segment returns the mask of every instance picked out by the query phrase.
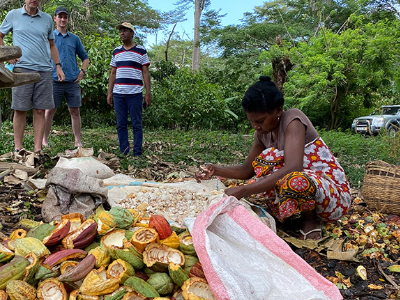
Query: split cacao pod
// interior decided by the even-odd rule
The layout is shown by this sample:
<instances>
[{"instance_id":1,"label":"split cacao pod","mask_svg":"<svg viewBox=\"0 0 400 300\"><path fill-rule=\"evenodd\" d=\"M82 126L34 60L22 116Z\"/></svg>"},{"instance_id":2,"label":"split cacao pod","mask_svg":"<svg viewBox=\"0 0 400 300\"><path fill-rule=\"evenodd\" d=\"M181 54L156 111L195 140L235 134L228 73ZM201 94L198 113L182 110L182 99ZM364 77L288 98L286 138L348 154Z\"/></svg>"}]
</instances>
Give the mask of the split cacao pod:
<instances>
[{"instance_id":1,"label":"split cacao pod","mask_svg":"<svg viewBox=\"0 0 400 300\"><path fill-rule=\"evenodd\" d=\"M105 295L111 293L119 288L119 278L107 278L105 268L101 266L98 270L94 269L85 277L80 288L79 287L79 292L85 295L94 296Z\"/></svg>"},{"instance_id":2,"label":"split cacao pod","mask_svg":"<svg viewBox=\"0 0 400 300\"><path fill-rule=\"evenodd\" d=\"M184 283L182 287L182 294L184 298L184 299L199 300L216 300L217 298L215 297L206 280L202 278L194 277L192 277L187 280Z\"/></svg>"},{"instance_id":3,"label":"split cacao pod","mask_svg":"<svg viewBox=\"0 0 400 300\"><path fill-rule=\"evenodd\" d=\"M75 282L84 278L94 267L96 260L95 256L91 254L87 256L74 267L63 274L57 279L60 281L71 282Z\"/></svg>"},{"instance_id":4,"label":"split cacao pod","mask_svg":"<svg viewBox=\"0 0 400 300\"><path fill-rule=\"evenodd\" d=\"M12 251L8 248L4 246L0 243L0 263L6 262L10 260L10 259L14 257L14 252Z\"/></svg>"},{"instance_id":5,"label":"split cacao pod","mask_svg":"<svg viewBox=\"0 0 400 300\"><path fill-rule=\"evenodd\" d=\"M6 287L6 291L8 295L11 300L35 300L36 298L36 289L32 286L24 281L20 280L13 280L9 281Z\"/></svg>"},{"instance_id":6,"label":"split cacao pod","mask_svg":"<svg viewBox=\"0 0 400 300\"><path fill-rule=\"evenodd\" d=\"M185 281L189 279L189 277L185 271L184 271L180 265L172 263L170 263L168 267L168 271L171 278L174 283L180 287L182 286Z\"/></svg>"},{"instance_id":7,"label":"split cacao pod","mask_svg":"<svg viewBox=\"0 0 400 300\"><path fill-rule=\"evenodd\" d=\"M82 223L77 229L71 232L62 239L62 243L66 249L71 249L75 248L82 249L89 245L93 242L97 235L97 223L92 219L88 219Z\"/></svg>"},{"instance_id":8,"label":"split cacao pod","mask_svg":"<svg viewBox=\"0 0 400 300\"><path fill-rule=\"evenodd\" d=\"M71 225L71 223L67 218L66 220L62 220L55 229L51 231L49 235L44 237L43 240L44 245L48 246L52 246L56 245L61 242L62 239L69 233Z\"/></svg>"},{"instance_id":9,"label":"split cacao pod","mask_svg":"<svg viewBox=\"0 0 400 300\"><path fill-rule=\"evenodd\" d=\"M55 300L53 299L62 300L67 300L67 293L64 287L63 283L62 283L56 279L52 278L49 278L39 283L39 285L37 291L37 298L40 300Z\"/></svg>"},{"instance_id":10,"label":"split cacao pod","mask_svg":"<svg viewBox=\"0 0 400 300\"><path fill-rule=\"evenodd\" d=\"M179 249L182 252L187 255L191 255L196 256L196 252L193 244L193 240L191 235L189 231L187 231L185 232L180 234L179 237L180 242Z\"/></svg>"},{"instance_id":11,"label":"split cacao pod","mask_svg":"<svg viewBox=\"0 0 400 300\"><path fill-rule=\"evenodd\" d=\"M73 259L77 259L86 257L87 253L86 251L79 249L66 249L54 253L49 256L44 260L43 265L46 267L51 268L56 265L66 260Z\"/></svg>"},{"instance_id":12,"label":"split cacao pod","mask_svg":"<svg viewBox=\"0 0 400 300\"><path fill-rule=\"evenodd\" d=\"M156 243L152 243L147 246L143 254L143 260L147 267L151 269L156 272L167 272L168 266L171 262L182 266L185 262L185 259L183 253L176 249L168 247L168 246Z\"/></svg>"},{"instance_id":13,"label":"split cacao pod","mask_svg":"<svg viewBox=\"0 0 400 300\"><path fill-rule=\"evenodd\" d=\"M118 278L120 284L123 284L128 277L134 276L135 272L133 267L127 262L121 259L117 259L112 262L108 267L106 272L107 278Z\"/></svg>"},{"instance_id":14,"label":"split cacao pod","mask_svg":"<svg viewBox=\"0 0 400 300\"><path fill-rule=\"evenodd\" d=\"M139 252L143 252L147 245L148 245L157 241L159 237L157 232L155 229L149 228L141 228L134 232L130 241L136 248Z\"/></svg>"}]
</instances>

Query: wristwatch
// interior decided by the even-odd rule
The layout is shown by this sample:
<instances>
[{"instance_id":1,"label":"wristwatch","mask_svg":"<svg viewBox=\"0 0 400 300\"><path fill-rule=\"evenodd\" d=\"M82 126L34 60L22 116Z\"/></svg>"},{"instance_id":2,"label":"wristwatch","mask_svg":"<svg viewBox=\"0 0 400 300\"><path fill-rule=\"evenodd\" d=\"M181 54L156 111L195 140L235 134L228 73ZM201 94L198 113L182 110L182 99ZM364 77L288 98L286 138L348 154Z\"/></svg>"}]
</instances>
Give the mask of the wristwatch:
<instances>
[{"instance_id":1,"label":"wristwatch","mask_svg":"<svg viewBox=\"0 0 400 300\"><path fill-rule=\"evenodd\" d=\"M58 64L61 68L61 63L56 63L55 65L57 66Z\"/></svg>"},{"instance_id":2,"label":"wristwatch","mask_svg":"<svg viewBox=\"0 0 400 300\"><path fill-rule=\"evenodd\" d=\"M81 69L82 72L86 75L87 70L85 69Z\"/></svg>"}]
</instances>

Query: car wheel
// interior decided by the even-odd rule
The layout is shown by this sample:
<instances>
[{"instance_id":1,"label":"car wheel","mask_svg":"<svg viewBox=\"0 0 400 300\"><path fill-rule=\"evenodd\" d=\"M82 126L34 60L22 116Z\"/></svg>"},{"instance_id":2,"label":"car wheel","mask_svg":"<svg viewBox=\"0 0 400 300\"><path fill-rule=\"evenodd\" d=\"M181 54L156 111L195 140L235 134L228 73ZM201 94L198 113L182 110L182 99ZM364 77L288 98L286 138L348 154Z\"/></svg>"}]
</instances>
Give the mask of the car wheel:
<instances>
[{"instance_id":1,"label":"car wheel","mask_svg":"<svg viewBox=\"0 0 400 300\"><path fill-rule=\"evenodd\" d=\"M388 132L389 136L394 137L396 134L398 130L398 127L396 126L392 126L394 125L390 126L388 129Z\"/></svg>"}]
</instances>

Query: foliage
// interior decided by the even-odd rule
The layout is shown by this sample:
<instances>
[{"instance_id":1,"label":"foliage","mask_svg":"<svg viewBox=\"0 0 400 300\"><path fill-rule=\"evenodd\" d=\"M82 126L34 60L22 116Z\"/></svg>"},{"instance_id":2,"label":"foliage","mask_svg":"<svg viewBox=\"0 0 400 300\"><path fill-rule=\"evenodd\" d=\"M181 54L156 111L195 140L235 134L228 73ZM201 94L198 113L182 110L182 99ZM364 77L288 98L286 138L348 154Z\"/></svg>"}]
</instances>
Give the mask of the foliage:
<instances>
[{"instance_id":1,"label":"foliage","mask_svg":"<svg viewBox=\"0 0 400 300\"><path fill-rule=\"evenodd\" d=\"M353 118L359 115L360 110L364 107L370 107L382 99L394 99L393 84L399 69L398 59L400 54L399 49L392 46L399 37L399 21L380 21L376 23L362 24L363 18L352 16L352 22L356 28L343 31L338 35L329 30L324 30L316 37L311 38L309 43L300 42L297 47L292 48L289 54L296 67L289 72L290 81L285 84L284 89L288 106L296 106L303 110L315 124L319 124L327 128L337 128L341 126L348 128Z\"/></svg>"},{"instance_id":2,"label":"foliage","mask_svg":"<svg viewBox=\"0 0 400 300\"><path fill-rule=\"evenodd\" d=\"M203 75L194 73L189 68L184 68L179 70L174 74L153 85L152 90L152 107L146 111L144 121L148 126L154 125L166 128L174 128L179 127L189 129L191 126L203 128L213 128L223 126L226 121L224 114L226 107L220 91L217 86L209 83Z\"/></svg>"}]
</instances>

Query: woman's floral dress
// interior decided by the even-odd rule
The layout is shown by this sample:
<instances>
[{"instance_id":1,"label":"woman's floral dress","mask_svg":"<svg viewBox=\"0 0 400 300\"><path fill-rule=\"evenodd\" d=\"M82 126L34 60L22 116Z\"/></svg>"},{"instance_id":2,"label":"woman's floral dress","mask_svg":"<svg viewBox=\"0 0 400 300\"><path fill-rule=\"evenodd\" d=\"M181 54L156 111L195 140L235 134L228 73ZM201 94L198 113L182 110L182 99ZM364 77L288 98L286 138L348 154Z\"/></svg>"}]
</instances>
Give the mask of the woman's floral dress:
<instances>
[{"instance_id":1,"label":"woman's floral dress","mask_svg":"<svg viewBox=\"0 0 400 300\"><path fill-rule=\"evenodd\" d=\"M294 214L306 210L314 209L319 219L326 221L337 220L343 215L346 214L351 204L351 195L348 181L342 168L336 159L321 138L317 138L316 140L305 145L303 164L303 171L289 173L278 181L275 186L275 189L258 195L260 197L265 198L273 214L281 221ZM284 151L273 148L267 148L253 162L254 170L257 178L260 179L283 167L284 163Z\"/></svg>"}]
</instances>

